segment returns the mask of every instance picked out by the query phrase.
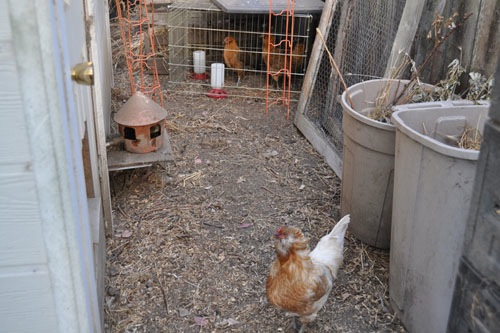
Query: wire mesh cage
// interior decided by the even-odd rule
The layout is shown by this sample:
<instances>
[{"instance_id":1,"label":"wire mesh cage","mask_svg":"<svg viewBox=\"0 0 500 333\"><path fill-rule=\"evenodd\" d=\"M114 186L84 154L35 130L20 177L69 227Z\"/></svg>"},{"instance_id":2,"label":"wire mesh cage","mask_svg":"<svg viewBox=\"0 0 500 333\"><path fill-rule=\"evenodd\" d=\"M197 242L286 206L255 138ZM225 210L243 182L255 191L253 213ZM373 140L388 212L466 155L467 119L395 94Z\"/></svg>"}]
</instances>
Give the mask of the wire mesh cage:
<instances>
[{"instance_id":1,"label":"wire mesh cage","mask_svg":"<svg viewBox=\"0 0 500 333\"><path fill-rule=\"evenodd\" d=\"M120 0L114 0L114 4L112 8L118 18L123 46L123 53L126 61L130 84L131 96L137 91L142 92L163 106L163 96L161 92L161 84L158 76L157 61L150 61L156 58L157 53L155 44L156 36L154 24L150 21L150 17L154 15L154 7L150 5L149 0L137 0L124 2Z\"/></svg>"},{"instance_id":2,"label":"wire mesh cage","mask_svg":"<svg viewBox=\"0 0 500 333\"><path fill-rule=\"evenodd\" d=\"M243 66L243 70L234 69L226 64L225 69L224 86L232 96L259 98L266 98L266 68L263 57L264 34L267 34L271 24L271 34L275 40L275 44L289 37L287 34L289 22L286 17L274 16L270 19L269 13L228 13L223 11L209 0L187 1L177 1L169 6L167 24L169 45L168 60L169 73L167 89L192 93L206 93L210 88L210 69L212 63L224 63L224 41L226 37L232 37L239 48L239 59ZM291 74L291 87L292 99L298 100L307 64L309 52L312 46L312 38L315 26L319 18L319 14L295 14L293 18L293 44L300 45L300 53L293 60ZM195 72L195 63L199 66L195 55L196 51L202 51L204 55L204 75L198 75L199 67ZM272 92L280 89L278 84L269 87Z\"/></svg>"},{"instance_id":3,"label":"wire mesh cage","mask_svg":"<svg viewBox=\"0 0 500 333\"><path fill-rule=\"evenodd\" d=\"M330 0L324 5L334 7L325 37L326 46L333 56L348 86L365 80L384 76L387 64L405 4L406 0L374 1L338 1ZM305 117L315 128L327 142L337 156L337 160L341 161L343 147L342 108L339 100L344 89L339 76L332 66L327 53L322 46L316 67L313 71L312 86L308 93L301 98L305 101L299 105L299 117Z\"/></svg>"}]
</instances>

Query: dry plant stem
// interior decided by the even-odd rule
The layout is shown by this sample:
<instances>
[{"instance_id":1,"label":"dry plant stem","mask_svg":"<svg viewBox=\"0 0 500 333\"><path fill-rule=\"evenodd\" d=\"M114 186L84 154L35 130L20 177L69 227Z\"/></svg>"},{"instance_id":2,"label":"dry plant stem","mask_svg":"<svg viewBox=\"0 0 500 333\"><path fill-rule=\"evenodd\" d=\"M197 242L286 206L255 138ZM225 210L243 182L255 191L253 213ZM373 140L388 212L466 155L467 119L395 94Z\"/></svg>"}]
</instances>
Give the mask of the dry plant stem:
<instances>
[{"instance_id":1,"label":"dry plant stem","mask_svg":"<svg viewBox=\"0 0 500 333\"><path fill-rule=\"evenodd\" d=\"M370 112L369 117L375 120L380 120L385 118L391 114L391 108L390 95L389 93L393 84L397 84L396 91L398 91L401 84L401 80L395 80L393 81L388 81L384 87L381 94L376 98L375 103L375 108L373 112Z\"/></svg>"},{"instance_id":2,"label":"dry plant stem","mask_svg":"<svg viewBox=\"0 0 500 333\"><path fill-rule=\"evenodd\" d=\"M347 97L352 108L354 108L354 106L350 95L348 91L347 86L339 69L334 59L327 46L323 36L319 28L315 28L322 42L329 57L329 59L332 65L335 69L340 78L345 90Z\"/></svg>"},{"instance_id":3,"label":"dry plant stem","mask_svg":"<svg viewBox=\"0 0 500 333\"><path fill-rule=\"evenodd\" d=\"M420 66L416 69L407 85L405 87L395 99L393 104L396 105L402 97L407 89L418 77L423 68L427 65L431 58L440 46L459 28L462 27L467 20L473 13L464 14L463 21L456 25L447 32L445 36L436 43L431 51Z\"/></svg>"},{"instance_id":4,"label":"dry plant stem","mask_svg":"<svg viewBox=\"0 0 500 333\"><path fill-rule=\"evenodd\" d=\"M165 310L167 315L169 314L169 309L166 295L165 290L159 278L157 277L158 284L162 294L164 306L165 306Z\"/></svg>"}]
</instances>

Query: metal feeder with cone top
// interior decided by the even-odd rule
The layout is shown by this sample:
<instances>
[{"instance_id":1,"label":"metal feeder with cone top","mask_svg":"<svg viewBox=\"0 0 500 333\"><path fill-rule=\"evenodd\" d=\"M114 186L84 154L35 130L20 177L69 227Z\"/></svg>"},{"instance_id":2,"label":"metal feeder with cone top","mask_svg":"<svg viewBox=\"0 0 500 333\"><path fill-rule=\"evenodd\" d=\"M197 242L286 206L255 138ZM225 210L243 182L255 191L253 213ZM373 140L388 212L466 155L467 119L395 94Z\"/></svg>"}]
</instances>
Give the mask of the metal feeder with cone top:
<instances>
[{"instance_id":1,"label":"metal feeder with cone top","mask_svg":"<svg viewBox=\"0 0 500 333\"><path fill-rule=\"evenodd\" d=\"M163 137L166 131L165 127L167 114L166 110L141 92L136 92L120 109L115 115L114 119L119 126L119 131L125 143L125 150L134 153L147 153L155 151L162 147L163 141Z\"/></svg>"}]
</instances>

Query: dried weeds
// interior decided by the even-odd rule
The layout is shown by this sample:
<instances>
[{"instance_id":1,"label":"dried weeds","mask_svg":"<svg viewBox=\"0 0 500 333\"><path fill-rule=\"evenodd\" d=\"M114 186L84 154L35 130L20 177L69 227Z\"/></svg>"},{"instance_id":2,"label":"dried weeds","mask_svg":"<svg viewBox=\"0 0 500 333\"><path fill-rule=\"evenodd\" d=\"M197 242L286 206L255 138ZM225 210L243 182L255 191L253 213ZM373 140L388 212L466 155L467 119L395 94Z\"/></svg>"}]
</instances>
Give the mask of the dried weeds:
<instances>
[{"instance_id":1,"label":"dried weeds","mask_svg":"<svg viewBox=\"0 0 500 333\"><path fill-rule=\"evenodd\" d=\"M426 67L436 52L458 29L462 27L471 15L470 13L461 16L457 13L453 13L450 17L446 18L437 13L436 14L432 23L432 27L427 36L428 39L433 41L434 46L426 56L422 63L418 66L408 53L401 53L399 61L396 66L391 72L391 78L395 81L389 81L381 92L376 101L375 109L368 116L372 119L386 123L391 123L390 119L395 105L436 101L442 101L462 98L457 93L457 88L460 84L461 77L465 72L458 59L452 60L448 66L446 77L439 82L433 87L421 82L420 74ZM492 87L492 81L484 79L477 73L471 76L469 92L465 98L473 100L488 99L488 87ZM390 92L394 84L402 85L397 90L393 97L390 97ZM409 68L410 79L403 84L401 83L400 79L408 75L407 71Z\"/></svg>"},{"instance_id":2,"label":"dried weeds","mask_svg":"<svg viewBox=\"0 0 500 333\"><path fill-rule=\"evenodd\" d=\"M480 150L480 148L482 141L482 137L481 133L478 128L469 126L464 129L464 131L458 141L458 147L463 149Z\"/></svg>"}]
</instances>

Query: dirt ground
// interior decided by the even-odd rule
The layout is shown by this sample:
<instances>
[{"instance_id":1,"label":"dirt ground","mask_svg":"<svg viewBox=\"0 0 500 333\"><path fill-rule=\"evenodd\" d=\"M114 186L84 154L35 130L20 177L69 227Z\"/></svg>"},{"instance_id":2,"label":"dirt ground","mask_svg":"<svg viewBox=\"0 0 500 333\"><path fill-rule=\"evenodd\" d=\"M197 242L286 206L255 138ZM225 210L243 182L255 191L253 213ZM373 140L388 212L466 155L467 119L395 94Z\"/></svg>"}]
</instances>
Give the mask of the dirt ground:
<instances>
[{"instance_id":1,"label":"dirt ground","mask_svg":"<svg viewBox=\"0 0 500 333\"><path fill-rule=\"evenodd\" d=\"M201 95L166 94L165 106L168 112L169 136L176 162L160 164L145 168L111 172L111 180L114 221L114 237L108 240L105 315L106 332L284 332L291 319L269 305L265 293L265 282L269 266L275 256L271 236L279 225L293 225L301 228L314 246L320 237L327 233L339 218L340 180L292 123L295 105L288 121L283 107L275 107L267 114L262 100L243 98L211 99ZM362 244L347 232L344 265L327 303L307 332L405 332L391 311L388 298L388 253Z\"/></svg>"},{"instance_id":2,"label":"dirt ground","mask_svg":"<svg viewBox=\"0 0 500 333\"><path fill-rule=\"evenodd\" d=\"M202 94L169 93L165 93L169 137L175 161L144 168L110 172L114 226L114 236L107 240L105 311L105 330L110 333L141 332L286 332L291 319L268 304L265 292L265 283L269 267L275 256L271 238L279 225L293 225L299 227L311 241L311 247L334 226L340 217L340 180L293 124L296 104L292 104L289 119L283 106L276 105L266 113L265 92L258 98L231 97L218 100L209 98ZM348 232L346 236L344 263L328 301L306 332L405 332L399 320L393 315L388 298L388 277L389 253L364 245ZM114 72L113 111L117 111L129 96L128 80L117 22L111 22Z\"/></svg>"}]
</instances>

